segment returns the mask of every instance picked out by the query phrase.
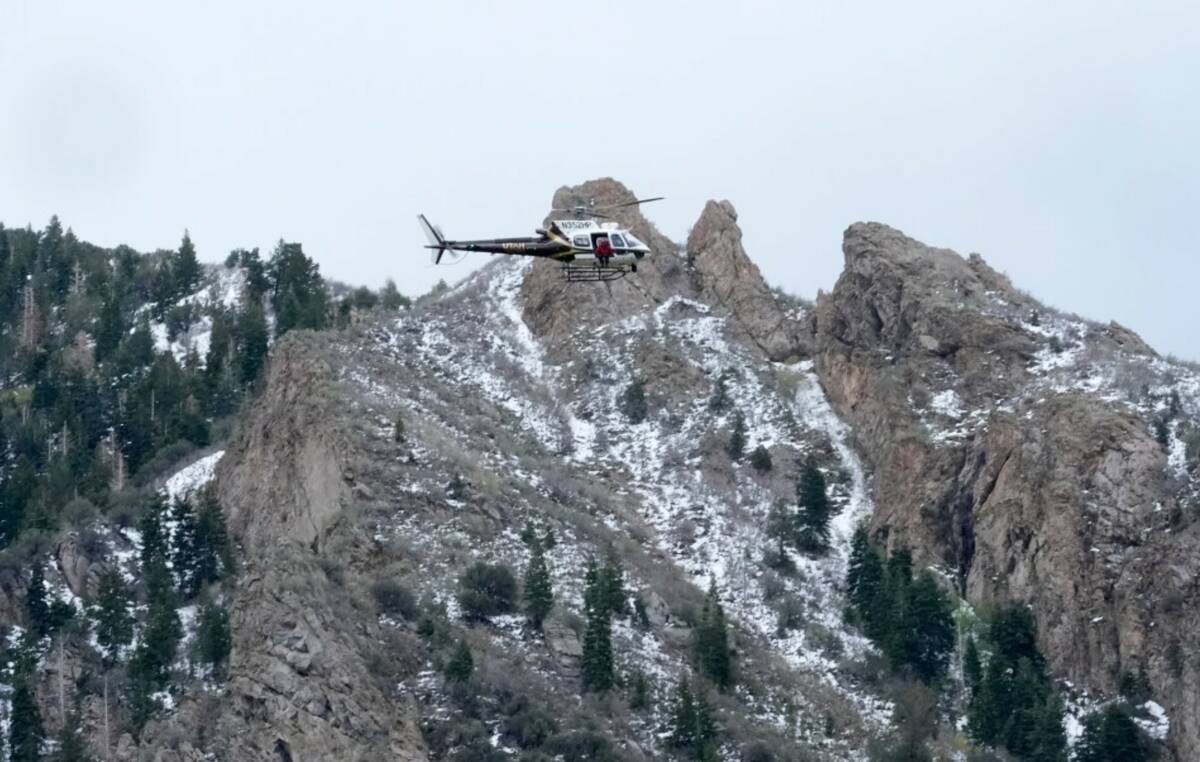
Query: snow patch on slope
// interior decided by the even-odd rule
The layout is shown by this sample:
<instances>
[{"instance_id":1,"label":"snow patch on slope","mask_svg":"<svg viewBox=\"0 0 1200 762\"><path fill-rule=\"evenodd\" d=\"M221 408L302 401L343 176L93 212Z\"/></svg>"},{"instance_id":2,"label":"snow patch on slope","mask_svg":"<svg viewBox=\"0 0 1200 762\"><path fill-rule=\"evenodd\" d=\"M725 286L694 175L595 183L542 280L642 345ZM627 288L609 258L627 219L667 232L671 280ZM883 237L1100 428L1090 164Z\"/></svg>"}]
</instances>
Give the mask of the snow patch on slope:
<instances>
[{"instance_id":1,"label":"snow patch on slope","mask_svg":"<svg viewBox=\"0 0 1200 762\"><path fill-rule=\"evenodd\" d=\"M164 483L162 490L165 496L171 501L187 498L205 486L214 478L216 465L224 455L225 451L221 450L204 457L184 467L168 478Z\"/></svg>"}]
</instances>

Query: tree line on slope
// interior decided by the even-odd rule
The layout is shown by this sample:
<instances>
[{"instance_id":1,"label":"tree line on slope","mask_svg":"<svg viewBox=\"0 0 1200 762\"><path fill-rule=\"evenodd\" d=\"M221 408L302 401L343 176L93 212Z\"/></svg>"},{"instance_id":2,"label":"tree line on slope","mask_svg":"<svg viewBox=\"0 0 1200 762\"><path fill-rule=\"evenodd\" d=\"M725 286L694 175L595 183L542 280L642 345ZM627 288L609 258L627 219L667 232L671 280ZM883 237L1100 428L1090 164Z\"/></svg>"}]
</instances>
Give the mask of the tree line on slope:
<instances>
[{"instance_id":1,"label":"tree line on slope","mask_svg":"<svg viewBox=\"0 0 1200 762\"><path fill-rule=\"evenodd\" d=\"M0 483L0 549L12 544L26 529L55 530L65 504L79 497L105 509L111 497L143 476L154 476L190 448L207 446L263 370L270 340L297 329L317 329L346 324L355 310L404 307L408 302L390 282L380 294L361 287L334 301L316 263L305 255L300 244L281 241L266 261L256 249L232 251L225 267L240 269L242 286L236 306L199 298L206 280L190 236L185 232L178 249L142 255L123 245L109 250L79 240L54 217L42 231L0 228L0 450L9 464ZM162 340L172 341L201 320L212 321L208 348L179 356L160 348Z\"/></svg>"},{"instance_id":2,"label":"tree line on slope","mask_svg":"<svg viewBox=\"0 0 1200 762\"><path fill-rule=\"evenodd\" d=\"M628 592L622 560L613 546L609 546L600 558L590 557L583 571L583 620L579 688L582 695L603 696L619 690L627 699L629 708L640 713L651 709L655 688L647 675L633 664L622 670L612 637L613 621L626 618L635 628L646 630L651 626L642 596ZM729 643L728 623L715 585L710 585L693 631L691 655L692 673L681 675L669 703L663 732L669 748L689 759L714 760L720 731L708 691L728 692L736 682L734 652ZM530 553L521 584L507 565L476 562L460 576L457 601L466 624L486 624L495 617L523 612L530 632L539 636L544 622L556 604L546 553L554 544L553 534L530 525L520 534ZM443 675L453 695L461 698L473 678L477 659L464 633L454 644L445 661ZM426 631L432 636L436 627L431 623ZM473 752L460 749L471 760Z\"/></svg>"},{"instance_id":3,"label":"tree line on slope","mask_svg":"<svg viewBox=\"0 0 1200 762\"><path fill-rule=\"evenodd\" d=\"M95 645L94 663L101 673L101 684L87 679L75 681L71 713L62 715L53 761L74 762L90 759L82 742L79 713L84 696L102 694L106 719L111 715L117 733L124 727L137 734L160 707L160 696L182 677L192 677L197 666L208 679L220 679L232 644L228 614L221 600L222 584L235 570L222 508L210 489L190 498L168 503L160 494L147 499L139 526L141 543L137 573L111 566L100 573L96 593L80 613L74 606L48 595L42 561L33 562L25 593L25 630L6 655L10 666L4 679L14 687L13 720L9 725L8 750L13 762L33 762L43 758L47 739L45 728L35 697L38 661L52 656L55 645L89 652L89 632ZM178 610L185 604L197 607L195 634L186 672L178 672L179 648L184 633ZM99 746L109 749L111 730L106 720Z\"/></svg>"},{"instance_id":4,"label":"tree line on slope","mask_svg":"<svg viewBox=\"0 0 1200 762\"><path fill-rule=\"evenodd\" d=\"M188 453L223 436L229 418L261 375L271 340L291 330L348 324L355 310L404 307L408 301L390 284L380 293L358 288L337 299L299 244L281 243L265 261L256 250L234 250L221 277L242 283L236 305L202 297L212 278L198 261L195 245L186 230L177 250L140 254L123 245L109 250L81 241L54 217L43 230L0 228L0 464L0 560L35 576L27 590L26 609L32 632L45 637L74 632L85 624L67 603L42 597L44 552L56 532L76 529L86 539L112 525L127 524L144 512L143 493ZM143 582L153 614L143 627L160 645L136 656L127 670L142 682L132 698L159 684L175 628L167 611L170 588L152 564ZM214 662L228 629L223 610L211 601L199 609L199 639ZM211 325L208 345L179 356L161 346L192 330L201 320ZM174 580L176 599L189 600L212 578L211 570L200 569L192 579ZM100 599L111 605L122 597L115 577L104 576ZM21 739L22 760L40 745L40 730ZM113 637L124 631L119 613L104 627ZM93 562L106 550L90 540L85 545ZM25 671L25 695L32 695L33 672ZM172 519L189 532L185 513ZM189 568L186 558L174 557L175 568ZM37 727L33 722L15 725L15 730Z\"/></svg>"},{"instance_id":5,"label":"tree line on slope","mask_svg":"<svg viewBox=\"0 0 1200 762\"><path fill-rule=\"evenodd\" d=\"M1143 762L1154 758L1153 745L1133 720L1129 701L1116 702L1087 716L1073 754L1069 754L1063 723L1064 706L1037 645L1037 626L1029 607L1011 602L990 611L979 638L967 636L960 666L967 693L967 731L979 746L998 748L1025 762L1124 762ZM914 677L937 691L947 687L947 673L956 638L950 600L929 571L913 574L911 554L903 547L889 554L870 540L864 526L853 534L847 576L848 602L845 619L857 626L880 648L898 675ZM932 759L925 742L937 718L928 716L925 729L913 738L904 726L896 744L877 756L883 761ZM1122 694L1147 696L1144 677L1126 676L1122 681ZM897 711L913 704L901 699Z\"/></svg>"}]
</instances>

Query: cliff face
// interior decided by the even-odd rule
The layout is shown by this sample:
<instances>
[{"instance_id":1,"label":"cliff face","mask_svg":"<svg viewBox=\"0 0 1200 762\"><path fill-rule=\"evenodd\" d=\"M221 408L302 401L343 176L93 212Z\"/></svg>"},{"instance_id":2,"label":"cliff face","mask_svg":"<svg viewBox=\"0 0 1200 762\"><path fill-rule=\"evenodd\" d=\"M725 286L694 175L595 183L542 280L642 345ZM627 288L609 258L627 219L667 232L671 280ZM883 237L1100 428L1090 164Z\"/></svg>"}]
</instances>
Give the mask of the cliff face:
<instances>
[{"instance_id":1,"label":"cliff face","mask_svg":"<svg viewBox=\"0 0 1200 762\"><path fill-rule=\"evenodd\" d=\"M845 270L831 293L820 297L813 321L818 373L833 405L853 427L855 443L872 468L877 508L870 527L892 546L908 545L922 561L952 570L972 603L1009 598L1032 604L1043 648L1057 674L1081 686L1111 693L1120 673L1145 670L1172 720L1171 737L1182 760L1200 755L1196 662L1180 655L1197 653L1198 554L1197 483L1184 466L1182 436L1198 413L1196 372L1161 360L1127 329L1090 323L1049 310L1016 290L975 255L964 259L949 251L929 248L881 224L858 224L845 232Z\"/></svg>"}]
</instances>

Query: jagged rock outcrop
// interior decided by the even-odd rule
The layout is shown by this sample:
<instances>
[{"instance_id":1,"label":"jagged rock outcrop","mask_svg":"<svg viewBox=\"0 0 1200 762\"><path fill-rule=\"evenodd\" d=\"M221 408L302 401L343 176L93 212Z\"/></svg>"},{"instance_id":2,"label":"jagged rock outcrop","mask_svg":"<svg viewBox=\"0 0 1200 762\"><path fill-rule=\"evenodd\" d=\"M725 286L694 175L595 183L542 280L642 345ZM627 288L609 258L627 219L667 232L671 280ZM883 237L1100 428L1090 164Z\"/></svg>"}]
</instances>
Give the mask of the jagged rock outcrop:
<instances>
[{"instance_id":1,"label":"jagged rock outcrop","mask_svg":"<svg viewBox=\"0 0 1200 762\"><path fill-rule=\"evenodd\" d=\"M612 216L650 246L653 254L640 262L638 275L608 283L583 285L565 283L556 263L537 261L521 287L525 318L534 334L546 339L554 351L577 327L601 325L655 307L676 296L703 301L729 317L737 337L776 361L793 358L805 352L798 327L790 322L757 268L741 246L741 233L732 203L709 201L690 235L685 249L662 235L637 207L616 210ZM552 203L554 208L568 208L593 202L598 206L629 202L637 196L610 177L558 189Z\"/></svg>"},{"instance_id":2,"label":"jagged rock outcrop","mask_svg":"<svg viewBox=\"0 0 1200 762\"><path fill-rule=\"evenodd\" d=\"M308 349L301 336L281 342L274 350L267 386L272 392L257 401L253 415L246 419L223 459L219 476L222 503L229 506L229 526L249 553L283 542L295 543L319 553L326 536L352 498L344 477L344 443L337 440L337 430L329 426L331 369L326 359Z\"/></svg>"},{"instance_id":3,"label":"jagged rock outcrop","mask_svg":"<svg viewBox=\"0 0 1200 762\"><path fill-rule=\"evenodd\" d=\"M829 397L853 428L860 450L873 467L877 509L870 526L893 547L908 545L921 561L952 569L969 600L1013 599L1033 604L1043 649L1057 673L1080 686L1111 692L1121 672L1147 671L1172 721L1172 741L1180 760L1200 755L1196 665L1178 655L1197 652L1198 526L1184 505L1192 494L1168 462L1168 447L1155 440L1150 422L1167 403L1171 373L1138 337L1118 326L1097 326L1056 314L1016 290L977 255L964 259L949 251L927 247L884 225L854 224L844 236L845 269L832 293L820 296L813 323L817 342L816 367Z\"/></svg>"},{"instance_id":4,"label":"jagged rock outcrop","mask_svg":"<svg viewBox=\"0 0 1200 762\"><path fill-rule=\"evenodd\" d=\"M734 328L745 339L773 360L781 361L795 358L802 351L798 327L788 319L764 280L757 266L747 255L741 243L742 233L737 224L737 214L732 204L726 200L708 202L689 235L686 250L700 296L706 302L720 306L731 315Z\"/></svg>"},{"instance_id":5,"label":"jagged rock outcrop","mask_svg":"<svg viewBox=\"0 0 1200 762\"><path fill-rule=\"evenodd\" d=\"M525 320L534 334L546 340L553 351L579 326L598 325L659 305L675 294L690 292L685 273L686 261L678 255L680 247L665 236L635 206L611 211L611 216L649 246L655 254L640 262L637 276L599 284L574 284L564 282L558 263L539 261L534 263L521 288ZM552 207L561 209L594 203L603 206L633 201L637 196L613 178L602 178L571 187L560 187L553 196Z\"/></svg>"},{"instance_id":6,"label":"jagged rock outcrop","mask_svg":"<svg viewBox=\"0 0 1200 762\"><path fill-rule=\"evenodd\" d=\"M217 729L210 741L225 759L251 760L394 759L415 762L429 758L410 696L393 696L367 663L387 639L370 613L358 610L342 575L344 567L369 560L371 553L365 527L349 520L359 503L347 439L345 402L337 393L325 336L296 332L277 344L261 394L249 408L217 471L217 487L243 562L230 614L234 642L220 709L198 718L204 697L188 702L167 720L151 723L146 735L152 740L199 734L206 722ZM156 760L189 760L206 758L190 743L167 752L161 748Z\"/></svg>"}]
</instances>

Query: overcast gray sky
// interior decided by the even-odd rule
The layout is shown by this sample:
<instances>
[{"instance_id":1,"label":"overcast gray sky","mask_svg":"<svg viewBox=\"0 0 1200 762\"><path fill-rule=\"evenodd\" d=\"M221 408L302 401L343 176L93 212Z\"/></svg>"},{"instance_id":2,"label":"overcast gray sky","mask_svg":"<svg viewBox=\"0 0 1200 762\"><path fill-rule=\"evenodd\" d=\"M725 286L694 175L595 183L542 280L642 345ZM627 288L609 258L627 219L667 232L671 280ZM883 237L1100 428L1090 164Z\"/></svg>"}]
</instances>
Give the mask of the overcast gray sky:
<instances>
[{"instance_id":1,"label":"overcast gray sky","mask_svg":"<svg viewBox=\"0 0 1200 762\"><path fill-rule=\"evenodd\" d=\"M1162 350L1200 359L1200 273L1195 228L1200 197L1200 4L1193 2L606 2L598 3L458 2L72 2L0 0L0 221L41 227L53 212L93 243L172 248L188 226L204 260L219 261L235 246L269 248L279 237L301 241L329 277L378 287L390 275L410 294L465 274L471 265L433 269L413 217L422 210L456 237L530 233L557 187L611 174L640 194L669 197L644 211L665 233L681 241L708 198L729 198L738 209L748 251L772 283L807 296L832 286L841 268L840 233L853 220L883 220L928 243L981 253L1019 285L1058 307L1128 324Z\"/></svg>"}]
</instances>

